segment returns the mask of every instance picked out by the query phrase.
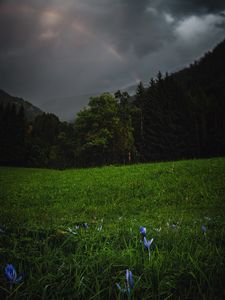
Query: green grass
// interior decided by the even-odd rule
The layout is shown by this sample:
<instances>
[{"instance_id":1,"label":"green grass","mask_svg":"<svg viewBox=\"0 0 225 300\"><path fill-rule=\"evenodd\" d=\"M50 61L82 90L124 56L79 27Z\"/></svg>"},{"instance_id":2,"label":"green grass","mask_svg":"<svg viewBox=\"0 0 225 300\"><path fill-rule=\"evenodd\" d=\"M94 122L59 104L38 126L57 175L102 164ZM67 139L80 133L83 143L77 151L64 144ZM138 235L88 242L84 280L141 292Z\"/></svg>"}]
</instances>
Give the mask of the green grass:
<instances>
[{"instance_id":1,"label":"green grass","mask_svg":"<svg viewBox=\"0 0 225 300\"><path fill-rule=\"evenodd\" d=\"M0 245L0 299L127 299L127 295L121 294L115 286L118 281L124 287L125 271L128 267L133 273L135 284L130 299L225 299L225 163L225 157L216 159L181 161L173 163L144 164L120 167L110 167L61 171L40 169L0 168ZM23 274L23 282L14 286L12 291L3 273L6 263L12 263L19 274ZM140 240L139 226L147 226L147 239L154 238L150 259ZM72 228L85 222L89 224L88 230L82 227L76 230L76 236L68 232L68 227ZM205 237L200 230L203 223L208 229ZM102 230L97 230L102 224ZM174 229L172 224L177 224Z\"/></svg>"}]
</instances>

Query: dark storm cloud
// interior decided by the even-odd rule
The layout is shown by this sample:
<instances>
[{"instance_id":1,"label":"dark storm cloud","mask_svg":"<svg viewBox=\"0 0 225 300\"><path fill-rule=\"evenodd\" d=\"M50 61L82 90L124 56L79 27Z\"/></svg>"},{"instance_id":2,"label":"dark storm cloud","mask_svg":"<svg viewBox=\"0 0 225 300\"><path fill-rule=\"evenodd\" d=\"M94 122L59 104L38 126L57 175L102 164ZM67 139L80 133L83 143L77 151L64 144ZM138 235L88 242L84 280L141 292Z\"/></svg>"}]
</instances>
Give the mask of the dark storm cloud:
<instances>
[{"instance_id":1,"label":"dark storm cloud","mask_svg":"<svg viewBox=\"0 0 225 300\"><path fill-rule=\"evenodd\" d=\"M159 69L166 71L188 63L213 46L224 37L225 1L151 0L47 0L8 0L0 2L0 87L16 95L23 96L45 108L45 99L115 89L141 79L147 82ZM61 105L57 105L56 113L62 110L57 108ZM54 102L52 108L54 112Z\"/></svg>"},{"instance_id":2,"label":"dark storm cloud","mask_svg":"<svg viewBox=\"0 0 225 300\"><path fill-rule=\"evenodd\" d=\"M160 9L171 13L177 16L184 16L196 14L198 15L200 14L217 13L223 11L225 8L225 1L221 0L153 0L153 5L158 9Z\"/></svg>"},{"instance_id":3,"label":"dark storm cloud","mask_svg":"<svg viewBox=\"0 0 225 300\"><path fill-rule=\"evenodd\" d=\"M172 30L166 24L164 16L153 10L148 10L149 4L148 0L139 1L121 0L122 1L115 0L108 10L103 9L100 15L101 6L97 15L93 15L93 18L89 21L91 26L97 30L98 34L102 35L102 37L113 44L117 50L123 53L129 51L133 52L137 55L142 56L159 48L163 43L166 40L172 35ZM91 19L87 15L87 20Z\"/></svg>"}]
</instances>

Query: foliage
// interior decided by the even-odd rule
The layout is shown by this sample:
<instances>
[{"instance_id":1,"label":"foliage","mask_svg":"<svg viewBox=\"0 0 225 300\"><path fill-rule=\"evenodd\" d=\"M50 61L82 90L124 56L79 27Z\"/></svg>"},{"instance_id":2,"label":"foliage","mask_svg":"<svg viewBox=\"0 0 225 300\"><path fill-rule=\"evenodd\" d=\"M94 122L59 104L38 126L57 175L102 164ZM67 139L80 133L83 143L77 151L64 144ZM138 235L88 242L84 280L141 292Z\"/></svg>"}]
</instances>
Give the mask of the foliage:
<instances>
[{"instance_id":1,"label":"foliage","mask_svg":"<svg viewBox=\"0 0 225 300\"><path fill-rule=\"evenodd\" d=\"M108 93L105 93L98 97L91 98L88 107L83 110L79 113L75 122L75 135L77 142L77 147L80 166L93 165L102 165L115 163L123 161L126 161L126 155L128 159L128 153L132 151L133 145L133 140L131 122L127 106L128 106L127 102L122 95L117 94L117 97L120 97L120 103L118 103L117 98Z\"/></svg>"},{"instance_id":2,"label":"foliage","mask_svg":"<svg viewBox=\"0 0 225 300\"><path fill-rule=\"evenodd\" d=\"M146 91L143 113L143 127L144 151L143 149L144 156L147 161L152 160L169 160L180 159L190 157L196 155L191 147L194 142L192 141L193 133L191 114L189 108L189 99L184 90L172 77L167 76L163 79L159 72L157 79L151 81L150 86Z\"/></svg>"},{"instance_id":3,"label":"foliage","mask_svg":"<svg viewBox=\"0 0 225 300\"><path fill-rule=\"evenodd\" d=\"M3 165L7 165L7 164L19 166L25 164L25 124L24 111L22 106L18 111L14 105L7 105L6 107L0 106L0 164Z\"/></svg>"},{"instance_id":4,"label":"foliage","mask_svg":"<svg viewBox=\"0 0 225 300\"><path fill-rule=\"evenodd\" d=\"M88 106L79 112L74 123L61 122L54 114L46 114L38 115L34 121L28 121L24 116L23 106L19 109L13 105L0 105L0 161L1 165L60 168L98 166L114 164L126 164L138 162L165 161L190 158L212 157L225 155L225 90L224 86L225 74L225 40L216 47L212 53L208 53L199 61L187 68L174 74L164 76L159 72L156 78L151 80L148 87L144 87L142 81L138 84L136 93L132 98L125 92L117 91L114 95L107 93L91 98ZM11 97L3 92L3 96Z\"/></svg>"}]
</instances>

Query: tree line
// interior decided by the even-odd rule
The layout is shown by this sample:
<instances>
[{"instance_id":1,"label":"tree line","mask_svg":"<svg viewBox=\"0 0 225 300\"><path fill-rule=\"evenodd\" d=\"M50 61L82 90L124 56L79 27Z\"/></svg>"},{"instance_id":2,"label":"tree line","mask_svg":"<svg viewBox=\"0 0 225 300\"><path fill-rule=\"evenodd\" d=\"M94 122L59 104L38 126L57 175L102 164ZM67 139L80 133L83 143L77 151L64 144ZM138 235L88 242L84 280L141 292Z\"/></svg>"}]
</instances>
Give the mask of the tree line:
<instances>
[{"instance_id":1,"label":"tree line","mask_svg":"<svg viewBox=\"0 0 225 300\"><path fill-rule=\"evenodd\" d=\"M136 94L130 97L127 92L118 91L114 94L107 93L91 98L88 105L77 114L75 122L71 123L62 122L53 114L45 113L36 117L34 121L27 121L24 115L23 106L18 110L14 105L0 106L0 165L60 168L97 166L115 164L126 164L140 162L162 161L217 156L225 156L225 72L223 67L225 43L224 41L212 53L208 53L199 61L181 71L171 75L158 73L157 77L151 80L146 88L141 81L137 87Z\"/></svg>"}]
</instances>

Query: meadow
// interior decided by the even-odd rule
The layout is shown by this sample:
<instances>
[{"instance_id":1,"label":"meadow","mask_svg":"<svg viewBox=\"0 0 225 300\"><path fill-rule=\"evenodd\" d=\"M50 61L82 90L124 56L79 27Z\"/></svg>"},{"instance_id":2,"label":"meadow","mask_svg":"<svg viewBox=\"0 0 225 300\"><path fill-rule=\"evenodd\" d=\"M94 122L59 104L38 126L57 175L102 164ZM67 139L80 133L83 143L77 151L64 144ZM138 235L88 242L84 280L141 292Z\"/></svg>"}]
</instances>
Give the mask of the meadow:
<instances>
[{"instance_id":1,"label":"meadow","mask_svg":"<svg viewBox=\"0 0 225 300\"><path fill-rule=\"evenodd\" d=\"M208 159L125 166L112 166L88 169L56 170L0 167L0 299L158 299L225 299L225 158ZM4 273L7 264L13 264L18 274L23 276L22 281L11 287ZM133 273L134 285L130 294L117 288L116 283L120 283L121 287L126 287L125 272L127 268ZM141 225L146 227L148 239L154 238L150 253L145 249L139 229Z\"/></svg>"}]
</instances>

